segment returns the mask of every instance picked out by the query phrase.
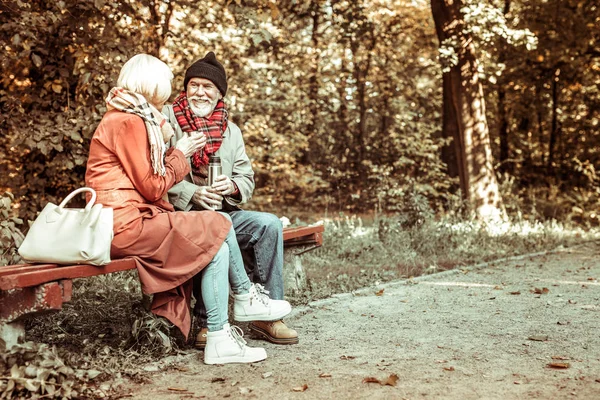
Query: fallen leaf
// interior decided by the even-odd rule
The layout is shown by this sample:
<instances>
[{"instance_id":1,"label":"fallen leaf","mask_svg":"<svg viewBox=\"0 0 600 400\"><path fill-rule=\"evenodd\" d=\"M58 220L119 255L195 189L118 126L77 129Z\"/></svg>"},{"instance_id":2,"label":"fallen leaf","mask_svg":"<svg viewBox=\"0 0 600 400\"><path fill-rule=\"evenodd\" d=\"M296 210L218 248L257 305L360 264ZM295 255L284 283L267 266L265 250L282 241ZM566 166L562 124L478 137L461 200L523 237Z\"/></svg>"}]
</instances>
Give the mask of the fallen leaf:
<instances>
[{"instance_id":1,"label":"fallen leaf","mask_svg":"<svg viewBox=\"0 0 600 400\"><path fill-rule=\"evenodd\" d=\"M545 294L549 293L549 289L545 287L543 288L534 288L532 291L532 293L539 294Z\"/></svg>"},{"instance_id":2,"label":"fallen leaf","mask_svg":"<svg viewBox=\"0 0 600 400\"><path fill-rule=\"evenodd\" d=\"M380 383L381 385L381 381L378 379L374 377L365 377L362 382L365 383Z\"/></svg>"},{"instance_id":3,"label":"fallen leaf","mask_svg":"<svg viewBox=\"0 0 600 400\"><path fill-rule=\"evenodd\" d=\"M187 393L188 389L186 388L172 387L168 387L167 390L174 391L186 391Z\"/></svg>"},{"instance_id":4,"label":"fallen leaf","mask_svg":"<svg viewBox=\"0 0 600 400\"><path fill-rule=\"evenodd\" d=\"M385 381L381 383L383 385L396 386L397 382L399 379L399 377L395 374L391 374Z\"/></svg>"},{"instance_id":5,"label":"fallen leaf","mask_svg":"<svg viewBox=\"0 0 600 400\"><path fill-rule=\"evenodd\" d=\"M455 368L452 366L448 367L444 367L443 369L447 371L455 371Z\"/></svg>"},{"instance_id":6,"label":"fallen leaf","mask_svg":"<svg viewBox=\"0 0 600 400\"><path fill-rule=\"evenodd\" d=\"M569 363L557 362L553 362L548 364L547 363L547 367L557 369L566 369L570 367L570 365Z\"/></svg>"},{"instance_id":7,"label":"fallen leaf","mask_svg":"<svg viewBox=\"0 0 600 400\"><path fill-rule=\"evenodd\" d=\"M522 293L519 291L514 291L509 293L512 295L519 295Z\"/></svg>"},{"instance_id":8,"label":"fallen leaf","mask_svg":"<svg viewBox=\"0 0 600 400\"><path fill-rule=\"evenodd\" d=\"M565 321L558 321L557 324L560 325L567 325L571 323L569 321L563 322Z\"/></svg>"},{"instance_id":9,"label":"fallen leaf","mask_svg":"<svg viewBox=\"0 0 600 400\"><path fill-rule=\"evenodd\" d=\"M384 292L385 289L382 289L376 292L375 293L376 296L383 296Z\"/></svg>"},{"instance_id":10,"label":"fallen leaf","mask_svg":"<svg viewBox=\"0 0 600 400\"><path fill-rule=\"evenodd\" d=\"M294 387L292 390L296 392L303 392L307 390L309 385L305 384L299 387Z\"/></svg>"},{"instance_id":11,"label":"fallen leaf","mask_svg":"<svg viewBox=\"0 0 600 400\"><path fill-rule=\"evenodd\" d=\"M570 304L577 304L577 301L576 301L569 299L568 302Z\"/></svg>"},{"instance_id":12,"label":"fallen leaf","mask_svg":"<svg viewBox=\"0 0 600 400\"><path fill-rule=\"evenodd\" d=\"M552 356L551 358L554 360L566 360L570 359L568 357L560 356Z\"/></svg>"},{"instance_id":13,"label":"fallen leaf","mask_svg":"<svg viewBox=\"0 0 600 400\"><path fill-rule=\"evenodd\" d=\"M597 280L595 278L589 277L588 276L587 280L592 281Z\"/></svg>"},{"instance_id":14,"label":"fallen leaf","mask_svg":"<svg viewBox=\"0 0 600 400\"><path fill-rule=\"evenodd\" d=\"M224 382L225 380L226 379L221 377L211 378L211 383L220 382Z\"/></svg>"},{"instance_id":15,"label":"fallen leaf","mask_svg":"<svg viewBox=\"0 0 600 400\"><path fill-rule=\"evenodd\" d=\"M503 287L498 285L497 284L494 288L494 290L503 290Z\"/></svg>"},{"instance_id":16,"label":"fallen leaf","mask_svg":"<svg viewBox=\"0 0 600 400\"><path fill-rule=\"evenodd\" d=\"M332 375L328 373L322 373L318 376L321 378L328 378L332 377Z\"/></svg>"},{"instance_id":17,"label":"fallen leaf","mask_svg":"<svg viewBox=\"0 0 600 400\"><path fill-rule=\"evenodd\" d=\"M548 341L548 336L546 335L536 335L528 337L528 340L537 341Z\"/></svg>"},{"instance_id":18,"label":"fallen leaf","mask_svg":"<svg viewBox=\"0 0 600 400\"><path fill-rule=\"evenodd\" d=\"M344 355L340 356L340 359L343 360L350 360L355 359L355 356L349 356Z\"/></svg>"}]
</instances>

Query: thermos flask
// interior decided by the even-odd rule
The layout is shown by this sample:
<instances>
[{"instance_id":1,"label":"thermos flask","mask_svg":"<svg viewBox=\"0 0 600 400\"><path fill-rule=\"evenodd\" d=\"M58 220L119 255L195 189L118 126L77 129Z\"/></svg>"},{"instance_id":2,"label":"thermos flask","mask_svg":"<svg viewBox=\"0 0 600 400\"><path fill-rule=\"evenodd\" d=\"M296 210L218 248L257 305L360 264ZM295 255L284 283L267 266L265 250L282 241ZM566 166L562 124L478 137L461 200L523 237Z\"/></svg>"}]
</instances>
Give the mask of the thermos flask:
<instances>
[{"instance_id":1,"label":"thermos flask","mask_svg":"<svg viewBox=\"0 0 600 400\"><path fill-rule=\"evenodd\" d=\"M208 186L212 186L215 181L216 177L222 174L222 169L220 157L213 155L209 156L208 171ZM213 209L218 210L222 209L222 203L217 206L213 207Z\"/></svg>"}]
</instances>

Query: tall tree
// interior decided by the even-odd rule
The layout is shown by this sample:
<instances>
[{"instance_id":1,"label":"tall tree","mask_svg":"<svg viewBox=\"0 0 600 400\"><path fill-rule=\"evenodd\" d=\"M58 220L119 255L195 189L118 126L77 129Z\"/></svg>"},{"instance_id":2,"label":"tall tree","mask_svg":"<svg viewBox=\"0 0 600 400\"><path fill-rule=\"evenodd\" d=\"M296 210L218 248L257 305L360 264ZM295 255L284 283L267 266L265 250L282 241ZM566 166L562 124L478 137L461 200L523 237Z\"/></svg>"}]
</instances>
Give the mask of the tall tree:
<instances>
[{"instance_id":1,"label":"tall tree","mask_svg":"<svg viewBox=\"0 0 600 400\"><path fill-rule=\"evenodd\" d=\"M441 46L451 43L457 60L453 65L445 67L443 75L443 99L444 105L443 130L453 136L461 188L464 197L469 203L479 218L487 220L501 217L505 214L493 165L489 131L485 113L485 102L478 72L478 62L474 53L472 35L464 29L464 18L461 10L463 1L441 0L431 0L431 7L438 37Z\"/></svg>"}]
</instances>

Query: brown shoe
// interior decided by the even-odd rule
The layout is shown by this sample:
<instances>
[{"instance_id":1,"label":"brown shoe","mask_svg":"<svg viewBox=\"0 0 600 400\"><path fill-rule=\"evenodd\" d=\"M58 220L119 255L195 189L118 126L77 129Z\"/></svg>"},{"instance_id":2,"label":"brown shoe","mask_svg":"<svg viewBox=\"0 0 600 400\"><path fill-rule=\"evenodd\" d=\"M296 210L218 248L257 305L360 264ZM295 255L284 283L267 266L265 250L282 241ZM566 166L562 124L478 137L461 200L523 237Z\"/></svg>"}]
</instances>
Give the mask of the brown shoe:
<instances>
[{"instance_id":1,"label":"brown shoe","mask_svg":"<svg viewBox=\"0 0 600 400\"><path fill-rule=\"evenodd\" d=\"M196 348L200 349L204 349L206 347L207 339L208 328L202 328L199 332L196 337L195 344L194 344Z\"/></svg>"},{"instance_id":2,"label":"brown shoe","mask_svg":"<svg viewBox=\"0 0 600 400\"><path fill-rule=\"evenodd\" d=\"M256 336L276 344L297 344L299 340L297 332L294 329L288 328L282 320L276 321L254 321L249 324L250 331Z\"/></svg>"}]
</instances>

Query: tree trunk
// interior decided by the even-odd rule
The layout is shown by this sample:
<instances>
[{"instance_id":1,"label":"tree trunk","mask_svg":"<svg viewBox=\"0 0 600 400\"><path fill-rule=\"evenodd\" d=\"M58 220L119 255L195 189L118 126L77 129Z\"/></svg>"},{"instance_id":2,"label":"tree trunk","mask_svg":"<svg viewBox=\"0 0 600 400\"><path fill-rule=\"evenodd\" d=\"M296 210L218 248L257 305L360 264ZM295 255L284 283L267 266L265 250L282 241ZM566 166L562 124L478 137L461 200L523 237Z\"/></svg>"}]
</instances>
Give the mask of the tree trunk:
<instances>
[{"instance_id":1,"label":"tree trunk","mask_svg":"<svg viewBox=\"0 0 600 400\"><path fill-rule=\"evenodd\" d=\"M442 77L443 81L443 105L442 128L442 137L447 138L453 138L450 144L442 148L442 160L446 163L448 170L448 174L453 178L458 177L461 172L458 164L464 164L461 157L464 153L464 144L458 131L458 126L456 110L453 106L452 102L447 98L451 92L451 82L449 74L444 73ZM466 181L466 176L460 176L461 188L462 190L462 182ZM463 195L466 193L463 190Z\"/></svg>"},{"instance_id":2,"label":"tree trunk","mask_svg":"<svg viewBox=\"0 0 600 400\"><path fill-rule=\"evenodd\" d=\"M319 37L320 14L321 10L319 0L312 0L311 5L312 29L311 40L313 55L311 62L309 81L309 96L311 116L308 126L308 134L309 138L315 134L316 127L318 126L318 99L319 81L318 76L319 68L319 58L318 53L320 44ZM312 152L308 152L308 159L312 153Z\"/></svg>"},{"instance_id":3,"label":"tree trunk","mask_svg":"<svg viewBox=\"0 0 600 400\"><path fill-rule=\"evenodd\" d=\"M509 142L508 121L505 102L506 96L506 89L505 91L506 80L502 74L498 80L497 88L498 104L499 133L500 149L499 160L501 172L510 172L511 169L508 163L509 155ZM505 49L501 48L499 55L499 62L503 64L505 63L506 59ZM503 13L506 16L510 11L510 0L505 0L505 3Z\"/></svg>"},{"instance_id":4,"label":"tree trunk","mask_svg":"<svg viewBox=\"0 0 600 400\"><path fill-rule=\"evenodd\" d=\"M485 105L482 86L478 79L477 64L470 37L462 31L461 1L453 0L431 0L432 12L440 45L448 37L457 37L460 48L456 49L458 56L458 64L450 67L449 71L443 73L444 84L443 89L444 112L451 112L448 117L444 116L444 129L449 129L454 138L461 189L464 197L473 208L477 217L484 220L493 220L506 217L493 165L489 132L485 112Z\"/></svg>"},{"instance_id":5,"label":"tree trunk","mask_svg":"<svg viewBox=\"0 0 600 400\"><path fill-rule=\"evenodd\" d=\"M558 76L561 71L557 69L552 79L552 116L550 137L548 151L548 159L547 168L550 173L553 168L556 144L558 140L559 129L558 128Z\"/></svg>"}]
</instances>

